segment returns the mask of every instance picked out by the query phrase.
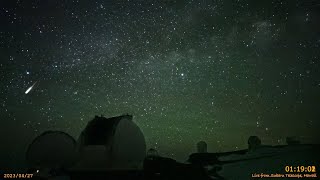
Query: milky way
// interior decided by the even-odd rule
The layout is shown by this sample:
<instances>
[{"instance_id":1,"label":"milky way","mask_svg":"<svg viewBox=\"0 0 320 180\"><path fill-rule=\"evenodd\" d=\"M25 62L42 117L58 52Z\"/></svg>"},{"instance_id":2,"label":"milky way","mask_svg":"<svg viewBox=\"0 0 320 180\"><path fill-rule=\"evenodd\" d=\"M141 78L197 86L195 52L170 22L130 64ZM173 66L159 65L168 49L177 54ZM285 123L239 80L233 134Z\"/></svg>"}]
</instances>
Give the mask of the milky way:
<instances>
[{"instance_id":1,"label":"milky way","mask_svg":"<svg viewBox=\"0 0 320 180\"><path fill-rule=\"evenodd\" d=\"M7 159L3 163L14 165L22 159L25 149L32 139L40 133L47 130L62 130L77 138L87 122L97 115L109 117L128 113L134 115L134 120L144 133L148 146L158 149L160 154L185 161L188 154L195 151L194 145L201 140L205 140L208 144L209 151L216 152L246 148L249 135L258 135L264 144L283 144L286 136L299 136L306 142L315 142L319 125L320 75L319 66L320 26L320 6L314 1L283 1L223 0L176 1L172 0L160 1L88 1L34 1L8 0L0 3L0 58L1 92L0 125L1 142L4 142L0 159ZM38 80L42 81L29 94L25 94L26 89Z\"/></svg>"}]
</instances>

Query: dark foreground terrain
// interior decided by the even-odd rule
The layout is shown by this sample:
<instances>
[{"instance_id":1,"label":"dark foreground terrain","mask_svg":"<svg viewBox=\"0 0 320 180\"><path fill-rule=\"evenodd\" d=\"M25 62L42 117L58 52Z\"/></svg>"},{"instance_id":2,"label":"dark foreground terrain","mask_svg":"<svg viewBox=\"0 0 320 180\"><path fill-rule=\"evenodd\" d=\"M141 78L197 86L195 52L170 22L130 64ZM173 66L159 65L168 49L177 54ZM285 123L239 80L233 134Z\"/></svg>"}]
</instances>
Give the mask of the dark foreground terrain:
<instances>
[{"instance_id":1,"label":"dark foreground terrain","mask_svg":"<svg viewBox=\"0 0 320 180\"><path fill-rule=\"evenodd\" d=\"M197 180L206 179L256 179L251 175L260 173L269 174L298 174L294 167L303 166L308 170L304 172L300 172L300 174L314 174L318 177L307 179L319 179L320 145L286 145L284 146L264 146L254 152L248 152L248 150L244 150L221 153L197 153L190 155L189 163L180 163L170 158L158 157L147 158L144 162L144 166L142 170L102 170L74 169L58 170L49 172L51 175L46 178L38 178L41 179L70 179L74 180L103 179L128 179L132 180L137 179L141 180L148 179L193 179ZM293 166L293 172L286 172L286 166ZM308 166L314 166L314 168L309 172ZM293 179L288 177L286 178L272 178L275 179Z\"/></svg>"}]
</instances>

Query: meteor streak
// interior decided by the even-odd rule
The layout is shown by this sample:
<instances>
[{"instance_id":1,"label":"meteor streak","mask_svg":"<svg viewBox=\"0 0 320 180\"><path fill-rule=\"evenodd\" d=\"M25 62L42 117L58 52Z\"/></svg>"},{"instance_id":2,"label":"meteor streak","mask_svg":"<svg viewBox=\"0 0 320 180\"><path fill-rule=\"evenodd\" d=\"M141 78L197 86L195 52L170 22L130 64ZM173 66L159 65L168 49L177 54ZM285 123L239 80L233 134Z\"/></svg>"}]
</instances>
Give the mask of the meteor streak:
<instances>
[{"instance_id":1,"label":"meteor streak","mask_svg":"<svg viewBox=\"0 0 320 180\"><path fill-rule=\"evenodd\" d=\"M28 94L33 88L37 82L37 80L34 84L25 91L25 94Z\"/></svg>"}]
</instances>

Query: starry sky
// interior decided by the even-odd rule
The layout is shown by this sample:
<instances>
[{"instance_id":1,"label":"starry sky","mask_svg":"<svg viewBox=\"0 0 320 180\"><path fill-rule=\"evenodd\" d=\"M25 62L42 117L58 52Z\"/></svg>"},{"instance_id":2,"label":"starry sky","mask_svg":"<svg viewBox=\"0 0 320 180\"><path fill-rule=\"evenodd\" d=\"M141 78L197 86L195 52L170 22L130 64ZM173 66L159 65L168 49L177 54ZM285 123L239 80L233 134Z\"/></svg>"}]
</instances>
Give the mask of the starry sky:
<instances>
[{"instance_id":1,"label":"starry sky","mask_svg":"<svg viewBox=\"0 0 320 180\"><path fill-rule=\"evenodd\" d=\"M77 139L81 131L96 114L108 117L129 113L134 115L134 120L144 133L148 148L152 147L158 149L160 154L180 160L185 160L189 154L195 151L195 144L201 140L207 141L210 152L228 151L246 148L249 135L258 135L264 144L284 144L286 136L299 136L305 142L315 143L318 137L320 94L320 62L320 3L314 0L259 0L164 0L160 1L128 0L82 0L6 0L0 2L0 118L1 166L18 166L22 164L25 150L34 137L47 130L60 130L68 133ZM34 84L33 89L26 95L25 91Z\"/></svg>"}]
</instances>

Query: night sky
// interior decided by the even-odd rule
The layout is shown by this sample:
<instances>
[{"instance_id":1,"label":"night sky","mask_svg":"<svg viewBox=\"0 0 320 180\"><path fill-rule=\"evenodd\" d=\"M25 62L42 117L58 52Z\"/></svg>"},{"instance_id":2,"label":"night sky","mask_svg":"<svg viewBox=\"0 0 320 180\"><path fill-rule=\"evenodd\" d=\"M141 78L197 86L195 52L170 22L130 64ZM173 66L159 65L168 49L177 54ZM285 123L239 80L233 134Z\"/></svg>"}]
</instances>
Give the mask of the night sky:
<instances>
[{"instance_id":1,"label":"night sky","mask_svg":"<svg viewBox=\"0 0 320 180\"><path fill-rule=\"evenodd\" d=\"M320 98L320 2L313 0L290 0L286 1L274 0L201 0L185 1L164 0L160 1L134 0L72 0L7 0L0 3L0 118L1 166L20 166L27 146L34 137L47 130L60 130L68 133L77 139L81 131L95 115L115 116L127 113L134 115L134 120L144 133L148 148L152 147L158 149L160 154L180 160L185 160L189 154L195 151L195 143L205 139L211 152L226 151L246 148L249 135L258 135L264 144L285 144L285 136L299 136L305 142L315 143L318 138L317 132L320 126L319 112ZM26 90L34 84L32 90L26 94Z\"/></svg>"}]
</instances>

